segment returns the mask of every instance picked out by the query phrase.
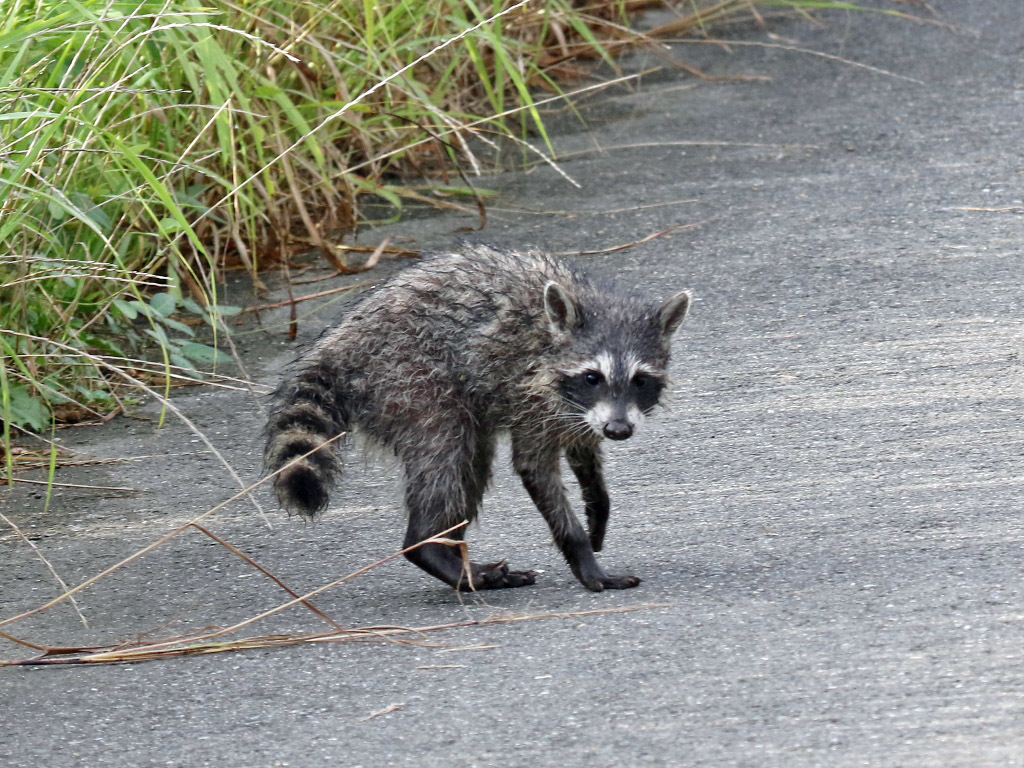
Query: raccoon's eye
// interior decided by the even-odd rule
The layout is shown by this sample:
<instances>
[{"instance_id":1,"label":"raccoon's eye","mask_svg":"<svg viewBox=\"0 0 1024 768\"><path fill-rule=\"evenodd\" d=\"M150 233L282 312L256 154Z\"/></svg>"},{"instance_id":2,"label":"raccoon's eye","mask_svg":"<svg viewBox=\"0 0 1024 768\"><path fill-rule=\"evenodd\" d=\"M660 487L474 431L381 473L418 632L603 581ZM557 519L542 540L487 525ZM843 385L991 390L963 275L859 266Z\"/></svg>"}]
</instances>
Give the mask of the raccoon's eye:
<instances>
[{"instance_id":1,"label":"raccoon's eye","mask_svg":"<svg viewBox=\"0 0 1024 768\"><path fill-rule=\"evenodd\" d=\"M584 376L586 383L592 386L597 386L603 381L603 377L601 373L593 371L588 371Z\"/></svg>"},{"instance_id":2,"label":"raccoon's eye","mask_svg":"<svg viewBox=\"0 0 1024 768\"><path fill-rule=\"evenodd\" d=\"M633 377L632 382L633 386L639 389L642 389L650 383L651 379L647 376L643 374L638 374Z\"/></svg>"}]
</instances>

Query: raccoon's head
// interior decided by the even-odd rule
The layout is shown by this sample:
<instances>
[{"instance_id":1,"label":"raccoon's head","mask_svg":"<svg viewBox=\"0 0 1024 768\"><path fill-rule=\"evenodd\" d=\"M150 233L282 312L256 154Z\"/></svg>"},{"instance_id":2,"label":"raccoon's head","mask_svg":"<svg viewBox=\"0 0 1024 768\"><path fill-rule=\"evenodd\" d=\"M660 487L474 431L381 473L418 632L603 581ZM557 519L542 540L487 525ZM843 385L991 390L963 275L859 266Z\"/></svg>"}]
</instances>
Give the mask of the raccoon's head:
<instances>
[{"instance_id":1,"label":"raccoon's head","mask_svg":"<svg viewBox=\"0 0 1024 768\"><path fill-rule=\"evenodd\" d=\"M545 288L544 307L553 334L568 342L565 355L572 359L559 368L558 388L563 399L595 434L615 440L626 440L657 404L667 381L670 339L686 315L690 299L688 292L680 292L661 305L650 305L631 299L593 297L586 301L572 295L553 280Z\"/></svg>"}]
</instances>

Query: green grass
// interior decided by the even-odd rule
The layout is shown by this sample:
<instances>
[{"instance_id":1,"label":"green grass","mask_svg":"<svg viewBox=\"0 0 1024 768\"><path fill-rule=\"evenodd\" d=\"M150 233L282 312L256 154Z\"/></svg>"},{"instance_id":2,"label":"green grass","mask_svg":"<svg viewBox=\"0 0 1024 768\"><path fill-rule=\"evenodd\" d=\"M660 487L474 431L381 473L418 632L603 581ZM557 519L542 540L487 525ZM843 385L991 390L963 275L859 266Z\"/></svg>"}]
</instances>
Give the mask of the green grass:
<instances>
[{"instance_id":1,"label":"green grass","mask_svg":"<svg viewBox=\"0 0 1024 768\"><path fill-rule=\"evenodd\" d=\"M511 92L528 99L529 70L522 74L511 62L537 55L525 49L544 37L547 19L519 8L426 59L424 54L512 4L411 0L390 3L265 1L200 3L189 0L158 2L13 2L0 20L0 293L1 419L40 431L57 415L105 412L119 395L111 371L74 351L101 352L111 366L123 366L154 347L165 376L217 363L222 354L194 339L194 328L181 322L181 312L218 326L217 277L226 265L241 264L258 280L257 270L294 250L317 246L339 267L345 266L329 245L356 225L361 198L369 193L401 207L404 180L414 168L431 170L446 161L428 136L447 133L467 119L503 110ZM534 111L532 128L544 131Z\"/></svg>"},{"instance_id":2,"label":"green grass","mask_svg":"<svg viewBox=\"0 0 1024 768\"><path fill-rule=\"evenodd\" d=\"M238 311L218 301L217 286L226 268L243 266L259 286L259 270L314 247L339 270L348 268L342 252L332 246L357 226L368 195L401 209L404 200L421 197L411 179L481 165L465 138L500 133L546 147L546 129L533 100L538 88L556 92L559 69L574 56L606 57L630 36L624 30L629 11L649 4L644 0L596 0L575 8L570 0L532 0L518 8L516 0L234 0L10 0L0 8L0 418L9 473L12 427L45 433L57 422L107 414L132 393L120 372L165 389L174 381L195 379L228 359L218 348L225 315ZM690 28L751 12L749 1L687 2L680 6L691 18ZM812 9L829 3L789 2L782 5Z\"/></svg>"}]
</instances>

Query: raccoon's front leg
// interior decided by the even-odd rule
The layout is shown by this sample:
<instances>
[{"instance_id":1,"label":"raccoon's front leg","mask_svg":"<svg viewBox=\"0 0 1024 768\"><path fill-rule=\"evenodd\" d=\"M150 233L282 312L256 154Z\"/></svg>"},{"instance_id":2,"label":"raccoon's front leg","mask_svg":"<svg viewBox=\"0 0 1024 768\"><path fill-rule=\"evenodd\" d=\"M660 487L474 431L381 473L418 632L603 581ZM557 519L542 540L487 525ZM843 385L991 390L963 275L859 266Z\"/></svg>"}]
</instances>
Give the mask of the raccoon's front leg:
<instances>
[{"instance_id":1,"label":"raccoon's front leg","mask_svg":"<svg viewBox=\"0 0 1024 768\"><path fill-rule=\"evenodd\" d=\"M610 509L610 502L604 481L599 446L574 445L567 449L566 456L569 465L580 483L586 514L591 545L595 553L602 550Z\"/></svg>"},{"instance_id":2,"label":"raccoon's front leg","mask_svg":"<svg viewBox=\"0 0 1024 768\"><path fill-rule=\"evenodd\" d=\"M559 452L556 446L541 447L529 446L529 440L517 440L513 436L513 463L527 491L550 527L553 536L575 576L591 591L601 591L608 589L625 589L637 586L641 580L635 576L606 574L597 562L589 536L571 509L559 469Z\"/></svg>"}]
</instances>

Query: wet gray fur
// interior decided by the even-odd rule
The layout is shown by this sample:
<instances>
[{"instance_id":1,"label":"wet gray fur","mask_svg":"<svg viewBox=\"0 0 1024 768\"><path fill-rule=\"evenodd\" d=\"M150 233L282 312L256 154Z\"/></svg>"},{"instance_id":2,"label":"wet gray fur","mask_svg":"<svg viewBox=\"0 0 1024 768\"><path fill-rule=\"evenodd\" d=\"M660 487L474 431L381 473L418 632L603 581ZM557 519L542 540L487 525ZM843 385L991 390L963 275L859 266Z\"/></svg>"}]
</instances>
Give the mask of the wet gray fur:
<instances>
[{"instance_id":1,"label":"wet gray fur","mask_svg":"<svg viewBox=\"0 0 1024 768\"><path fill-rule=\"evenodd\" d=\"M600 440L627 438L655 405L666 383L670 338L686 312L690 298L683 292L660 304L602 289L562 262L538 253L519 253L470 244L458 252L437 256L400 273L356 304L339 325L325 333L280 390L268 424L264 468L269 473L312 451L277 475L273 485L283 508L312 519L328 505L328 491L341 469L336 445L316 450L341 432L353 430L394 452L405 469L405 497L410 517L405 546L420 542L460 522L473 520L490 479L496 437L503 430L511 435L513 463L576 576L590 590L634 587L640 579L604 573L593 554L601 549L610 506L601 470ZM502 563L464 565L457 548L432 542L407 554L409 560L457 589L514 587L534 583L534 571L511 571ZM589 532L572 511L558 466L563 454L582 485Z\"/></svg>"}]
</instances>

